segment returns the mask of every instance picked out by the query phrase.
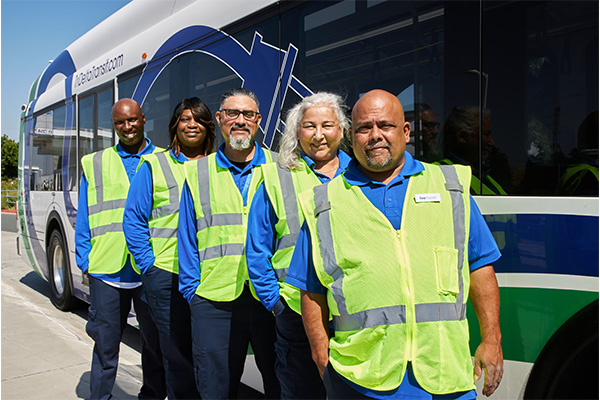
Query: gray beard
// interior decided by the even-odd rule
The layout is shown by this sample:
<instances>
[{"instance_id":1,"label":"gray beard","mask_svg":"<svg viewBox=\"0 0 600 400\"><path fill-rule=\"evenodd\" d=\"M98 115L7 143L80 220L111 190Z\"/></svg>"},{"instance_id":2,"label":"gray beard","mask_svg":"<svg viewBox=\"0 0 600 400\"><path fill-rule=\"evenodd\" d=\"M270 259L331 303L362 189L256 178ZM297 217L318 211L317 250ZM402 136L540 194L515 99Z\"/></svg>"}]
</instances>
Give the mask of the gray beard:
<instances>
[{"instance_id":1,"label":"gray beard","mask_svg":"<svg viewBox=\"0 0 600 400\"><path fill-rule=\"evenodd\" d=\"M232 137L230 137L230 145L233 150L245 150L250 148L252 143L252 139L250 135L249 135L244 138L245 139L240 139Z\"/></svg>"},{"instance_id":2,"label":"gray beard","mask_svg":"<svg viewBox=\"0 0 600 400\"><path fill-rule=\"evenodd\" d=\"M392 165L392 157L390 153L388 151L387 156L384 160L382 160L377 162L372 158L370 156L366 155L366 159L365 159L368 167L373 170L380 170L385 169L391 165Z\"/></svg>"}]
</instances>

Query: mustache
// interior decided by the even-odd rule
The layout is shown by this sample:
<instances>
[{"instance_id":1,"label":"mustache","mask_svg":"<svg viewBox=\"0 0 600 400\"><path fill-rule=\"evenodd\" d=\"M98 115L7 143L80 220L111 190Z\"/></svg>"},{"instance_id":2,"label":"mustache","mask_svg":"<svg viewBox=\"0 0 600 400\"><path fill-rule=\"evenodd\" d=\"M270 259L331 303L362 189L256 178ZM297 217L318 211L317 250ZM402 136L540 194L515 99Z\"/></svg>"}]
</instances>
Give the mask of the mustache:
<instances>
[{"instance_id":1,"label":"mustache","mask_svg":"<svg viewBox=\"0 0 600 400\"><path fill-rule=\"evenodd\" d=\"M390 148L389 144L381 142L376 142L378 143L368 144L364 147L364 148L365 151L369 151L374 149L381 148L389 149Z\"/></svg>"},{"instance_id":2,"label":"mustache","mask_svg":"<svg viewBox=\"0 0 600 400\"><path fill-rule=\"evenodd\" d=\"M233 124L231 128L231 130L236 129L243 130L249 133L250 133L250 129L247 126L238 124Z\"/></svg>"}]
</instances>

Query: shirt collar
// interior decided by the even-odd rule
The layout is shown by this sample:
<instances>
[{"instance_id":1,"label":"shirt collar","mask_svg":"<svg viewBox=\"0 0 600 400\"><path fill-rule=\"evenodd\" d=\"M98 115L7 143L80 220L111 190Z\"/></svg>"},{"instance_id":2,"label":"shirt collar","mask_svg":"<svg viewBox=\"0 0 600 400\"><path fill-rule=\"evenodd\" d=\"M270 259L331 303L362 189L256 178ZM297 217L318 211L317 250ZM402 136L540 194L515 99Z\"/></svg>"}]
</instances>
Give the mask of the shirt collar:
<instances>
[{"instance_id":1,"label":"shirt collar","mask_svg":"<svg viewBox=\"0 0 600 400\"><path fill-rule=\"evenodd\" d=\"M155 147L152 143L150 139L147 137L143 137L146 142L145 146L140 153L132 154L126 151L119 141L116 146L116 148L118 155L122 158L130 157L133 156L137 156L139 157L143 155L150 154L154 151Z\"/></svg>"},{"instance_id":2,"label":"shirt collar","mask_svg":"<svg viewBox=\"0 0 600 400\"><path fill-rule=\"evenodd\" d=\"M414 159L411 153L405 152L404 157L404 166L400 172L388 185L404 180L423 171L425 166L419 161ZM350 184L356 186L365 186L371 184L380 186L385 184L380 182L371 180L358 169L356 160L354 159L348 166L347 170L344 175L345 180Z\"/></svg>"},{"instance_id":3,"label":"shirt collar","mask_svg":"<svg viewBox=\"0 0 600 400\"><path fill-rule=\"evenodd\" d=\"M339 165L338 172L339 170L343 171L347 169L352 159L349 155L344 152L345 151L338 150L337 157L338 155L339 161ZM306 162L310 169L314 172L314 171L316 164L312 159L302 152L301 155L302 159Z\"/></svg>"},{"instance_id":4,"label":"shirt collar","mask_svg":"<svg viewBox=\"0 0 600 400\"><path fill-rule=\"evenodd\" d=\"M266 163L266 159L264 153L261 149L257 142L255 140L254 144L255 150L253 158L250 162L244 169L244 171L250 168L261 165ZM216 162L219 167L229 169L233 168L239 171L241 171L240 169L228 160L224 153L225 142L219 148L216 154Z\"/></svg>"},{"instance_id":5,"label":"shirt collar","mask_svg":"<svg viewBox=\"0 0 600 400\"><path fill-rule=\"evenodd\" d=\"M169 152L172 158L178 161L179 162L184 163L184 162L188 161L188 159L187 157L182 154L184 153L179 152L179 155L177 156L174 154L173 149L170 149Z\"/></svg>"}]
</instances>

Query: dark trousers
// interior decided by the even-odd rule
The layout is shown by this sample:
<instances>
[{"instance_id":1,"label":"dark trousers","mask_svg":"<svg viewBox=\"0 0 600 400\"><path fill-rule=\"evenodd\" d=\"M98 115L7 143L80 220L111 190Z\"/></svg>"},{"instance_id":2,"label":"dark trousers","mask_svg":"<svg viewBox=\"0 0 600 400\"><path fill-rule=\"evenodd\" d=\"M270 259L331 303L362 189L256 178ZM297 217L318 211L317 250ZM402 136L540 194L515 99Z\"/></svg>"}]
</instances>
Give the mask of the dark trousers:
<instances>
[{"instance_id":1,"label":"dark trousers","mask_svg":"<svg viewBox=\"0 0 600 400\"><path fill-rule=\"evenodd\" d=\"M276 324L277 340L275 346L277 359L276 366L276 371L281 387L281 399L326 399L325 388L317 367L312 358L310 345L303 326L302 317L286 305L283 312L276 316Z\"/></svg>"},{"instance_id":2,"label":"dark trousers","mask_svg":"<svg viewBox=\"0 0 600 400\"><path fill-rule=\"evenodd\" d=\"M360 393L353 388L338 375L330 364L328 364L323 375L323 382L326 389L328 399L371 399L371 398Z\"/></svg>"},{"instance_id":3,"label":"dark trousers","mask_svg":"<svg viewBox=\"0 0 600 400\"><path fill-rule=\"evenodd\" d=\"M127 318L133 303L139 325L141 335L143 384L138 395L139 399L164 399L166 395L165 377L157 330L148 311L148 305L140 298L141 286L134 289L122 289L113 287L96 278L90 276L90 301L89 314L86 330L88 334L95 342L93 353L90 379L91 399L110 399L117 372L119 349L123 332L127 324Z\"/></svg>"},{"instance_id":4,"label":"dark trousers","mask_svg":"<svg viewBox=\"0 0 600 400\"><path fill-rule=\"evenodd\" d=\"M266 399L276 399L280 397L280 386L275 374L275 356L274 345L276 338L274 316L252 297L248 286L239 297L231 302L216 302L195 295L190 304L192 323L194 365L198 389L203 399L237 399L239 385L249 344L251 344L257 365L262 377Z\"/></svg>"},{"instance_id":5,"label":"dark trousers","mask_svg":"<svg viewBox=\"0 0 600 400\"><path fill-rule=\"evenodd\" d=\"M166 384L168 397L172 400L179 399L200 399L195 382L192 355L191 320L189 306L178 289L178 275L152 266L141 278L146 299L149 305L151 315L157 327L166 375Z\"/></svg>"}]
</instances>

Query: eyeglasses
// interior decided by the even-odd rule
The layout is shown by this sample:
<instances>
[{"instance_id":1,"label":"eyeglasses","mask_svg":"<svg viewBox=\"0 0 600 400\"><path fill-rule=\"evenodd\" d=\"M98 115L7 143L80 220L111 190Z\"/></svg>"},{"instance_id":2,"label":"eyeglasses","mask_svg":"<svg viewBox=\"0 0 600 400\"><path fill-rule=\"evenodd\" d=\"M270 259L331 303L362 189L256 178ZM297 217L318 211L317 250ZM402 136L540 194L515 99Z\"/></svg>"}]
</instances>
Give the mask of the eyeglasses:
<instances>
[{"instance_id":1,"label":"eyeglasses","mask_svg":"<svg viewBox=\"0 0 600 400\"><path fill-rule=\"evenodd\" d=\"M227 119L237 119L240 114L242 114L244 119L248 121L256 121L260 113L250 110L246 110L226 109L222 109L218 111L223 114L224 114Z\"/></svg>"}]
</instances>

